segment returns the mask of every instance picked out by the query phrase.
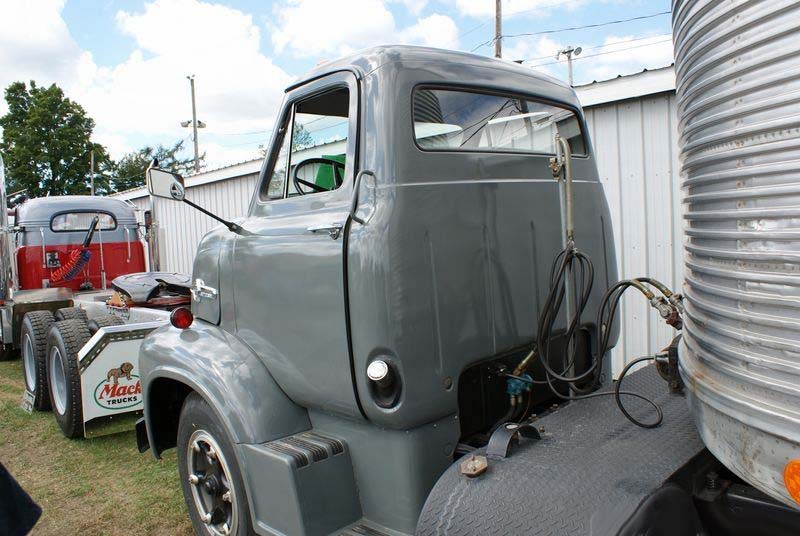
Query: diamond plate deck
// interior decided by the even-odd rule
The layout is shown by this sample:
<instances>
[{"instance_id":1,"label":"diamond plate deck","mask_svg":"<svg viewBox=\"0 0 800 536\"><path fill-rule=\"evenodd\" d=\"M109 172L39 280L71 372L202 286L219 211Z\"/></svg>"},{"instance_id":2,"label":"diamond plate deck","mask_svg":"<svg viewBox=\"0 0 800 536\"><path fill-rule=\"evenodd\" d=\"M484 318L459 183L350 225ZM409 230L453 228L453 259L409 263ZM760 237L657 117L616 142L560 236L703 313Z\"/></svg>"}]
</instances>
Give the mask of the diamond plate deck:
<instances>
[{"instance_id":1,"label":"diamond plate deck","mask_svg":"<svg viewBox=\"0 0 800 536\"><path fill-rule=\"evenodd\" d=\"M515 449L507 459L489 461L489 469L483 476L473 479L461 476L457 462L445 472L430 494L421 514L417 529L417 536L520 535L586 534L614 534L639 504L676 471L704 448L693 423L684 396L669 394L667 385L657 374L653 366L648 366L625 377L623 388L651 397L664 410L664 421L659 428L648 430L637 427L625 419L616 406L611 395L568 404L536 422L545 429L544 437L538 441L528 441ZM654 418L654 412L643 402L623 397L626 406L638 418L648 420Z\"/></svg>"}]
</instances>

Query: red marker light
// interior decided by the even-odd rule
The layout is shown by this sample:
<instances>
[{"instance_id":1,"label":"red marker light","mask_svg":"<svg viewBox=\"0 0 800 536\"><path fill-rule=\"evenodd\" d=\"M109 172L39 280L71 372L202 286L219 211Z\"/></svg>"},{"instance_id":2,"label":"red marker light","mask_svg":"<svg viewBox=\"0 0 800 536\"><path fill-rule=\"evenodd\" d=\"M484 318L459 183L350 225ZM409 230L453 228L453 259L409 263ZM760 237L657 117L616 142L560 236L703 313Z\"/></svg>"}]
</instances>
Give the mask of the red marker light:
<instances>
[{"instance_id":1,"label":"red marker light","mask_svg":"<svg viewBox=\"0 0 800 536\"><path fill-rule=\"evenodd\" d=\"M190 309L186 307L181 307L174 309L170 316L170 321L173 326L179 329L186 329L190 327L194 319L193 315Z\"/></svg>"}]
</instances>

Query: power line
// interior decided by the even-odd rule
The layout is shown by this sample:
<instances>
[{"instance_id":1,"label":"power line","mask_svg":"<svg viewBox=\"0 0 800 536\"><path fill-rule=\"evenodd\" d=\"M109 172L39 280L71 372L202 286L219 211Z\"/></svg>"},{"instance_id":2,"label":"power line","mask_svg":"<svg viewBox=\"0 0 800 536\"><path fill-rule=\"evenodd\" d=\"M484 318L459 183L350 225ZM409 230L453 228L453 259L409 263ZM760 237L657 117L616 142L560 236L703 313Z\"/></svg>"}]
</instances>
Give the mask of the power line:
<instances>
[{"instance_id":1,"label":"power line","mask_svg":"<svg viewBox=\"0 0 800 536\"><path fill-rule=\"evenodd\" d=\"M573 61L577 61L594 57L615 53L623 52L634 49L669 42L671 41L671 37L663 40L639 45L618 50L609 51L583 56L578 57L573 59ZM562 63L559 61L553 61L551 62L531 65L527 66L531 68L557 64Z\"/></svg>"},{"instance_id":2,"label":"power line","mask_svg":"<svg viewBox=\"0 0 800 536\"><path fill-rule=\"evenodd\" d=\"M600 45L584 46L582 50L591 50L600 49L623 44L662 37L666 37L665 33L660 35L655 35L626 39L610 43ZM515 61L523 62L547 59L553 58L554 54L549 54L549 55L524 59Z\"/></svg>"},{"instance_id":3,"label":"power line","mask_svg":"<svg viewBox=\"0 0 800 536\"><path fill-rule=\"evenodd\" d=\"M671 10L658 13L611 21L580 26L569 27L563 28L516 34L501 35L500 38L513 38L527 36L532 36L559 33L569 31L584 29L601 27L639 20L649 19L671 13ZM471 50L471 53L482 47L492 44L498 38L494 37L492 39L478 45Z\"/></svg>"},{"instance_id":4,"label":"power line","mask_svg":"<svg viewBox=\"0 0 800 536\"><path fill-rule=\"evenodd\" d=\"M209 134L219 136L243 136L250 135L269 134L273 129L268 129L266 130L262 130L246 132L209 132Z\"/></svg>"},{"instance_id":5,"label":"power line","mask_svg":"<svg viewBox=\"0 0 800 536\"><path fill-rule=\"evenodd\" d=\"M514 16L526 13L533 12L548 8L561 6L582 1L583 0L567 0L565 1L543 5L533 8L503 14L503 19L505 20ZM463 37L470 34L479 29L484 27L494 21L487 20L464 32L458 34L458 37Z\"/></svg>"}]
</instances>

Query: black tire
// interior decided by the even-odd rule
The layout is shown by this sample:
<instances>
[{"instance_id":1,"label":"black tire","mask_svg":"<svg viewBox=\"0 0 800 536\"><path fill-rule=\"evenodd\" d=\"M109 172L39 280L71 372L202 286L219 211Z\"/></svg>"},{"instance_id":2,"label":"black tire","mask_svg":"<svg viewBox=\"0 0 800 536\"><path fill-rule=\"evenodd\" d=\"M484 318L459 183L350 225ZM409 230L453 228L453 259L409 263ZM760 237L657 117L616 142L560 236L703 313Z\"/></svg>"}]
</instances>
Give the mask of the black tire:
<instances>
[{"instance_id":1,"label":"black tire","mask_svg":"<svg viewBox=\"0 0 800 536\"><path fill-rule=\"evenodd\" d=\"M52 411L64 435L69 438L83 437L83 423L78 352L91 337L86 323L78 319L70 319L55 322L50 329L47 340L47 373ZM59 370L59 365L62 377L58 378Z\"/></svg>"},{"instance_id":2,"label":"black tire","mask_svg":"<svg viewBox=\"0 0 800 536\"><path fill-rule=\"evenodd\" d=\"M204 493L207 489L203 483L195 485L189 482L190 473L189 469L191 442L193 437L199 438L206 434L212 438L222 452L222 456L216 456L217 466L226 466L228 481L232 486L233 492L229 507L231 514L235 511L236 522L229 534L234 535L248 535L254 533L244 485L231 441L221 422L207 402L198 394L193 392L186 397L182 408L178 427L177 448L178 467L184 498L187 505L195 533L199 535L212 533L209 526L203 520L193 493L193 488ZM211 474L210 470L205 474Z\"/></svg>"},{"instance_id":3,"label":"black tire","mask_svg":"<svg viewBox=\"0 0 800 536\"><path fill-rule=\"evenodd\" d=\"M23 370L25 377L26 389L34 394L33 408L39 411L46 411L50 409L50 402L49 387L47 379L47 339L50 328L54 321L54 315L49 311L32 311L24 315L20 336L20 343L23 360Z\"/></svg>"},{"instance_id":4,"label":"black tire","mask_svg":"<svg viewBox=\"0 0 800 536\"><path fill-rule=\"evenodd\" d=\"M125 324L124 320L114 315L109 314L107 315L103 315L89 320L87 325L91 335L94 335L100 328Z\"/></svg>"},{"instance_id":5,"label":"black tire","mask_svg":"<svg viewBox=\"0 0 800 536\"><path fill-rule=\"evenodd\" d=\"M56 321L70 320L75 319L81 320L85 323L89 322L87 314L85 310L78 307L65 307L57 310L54 315Z\"/></svg>"}]
</instances>

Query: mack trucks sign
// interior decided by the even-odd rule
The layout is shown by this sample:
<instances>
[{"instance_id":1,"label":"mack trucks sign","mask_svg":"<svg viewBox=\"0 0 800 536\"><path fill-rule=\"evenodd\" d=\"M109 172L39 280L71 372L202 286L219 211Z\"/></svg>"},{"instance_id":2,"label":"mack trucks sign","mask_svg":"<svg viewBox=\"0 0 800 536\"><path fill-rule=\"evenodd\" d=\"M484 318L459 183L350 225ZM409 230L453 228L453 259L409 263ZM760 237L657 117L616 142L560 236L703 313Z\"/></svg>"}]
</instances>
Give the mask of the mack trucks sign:
<instances>
[{"instance_id":1,"label":"mack trucks sign","mask_svg":"<svg viewBox=\"0 0 800 536\"><path fill-rule=\"evenodd\" d=\"M84 427L94 420L111 419L126 413L141 411L143 406L141 381L139 377L138 358L139 349L142 339L151 331L164 323L160 321L106 327L98 330L81 350L79 356Z\"/></svg>"},{"instance_id":2,"label":"mack trucks sign","mask_svg":"<svg viewBox=\"0 0 800 536\"><path fill-rule=\"evenodd\" d=\"M106 378L98 383L94 391L94 401L102 408L114 410L131 408L141 403L141 385L138 374L133 374L135 366L129 362L124 362L119 367L110 369L106 375Z\"/></svg>"}]
</instances>

